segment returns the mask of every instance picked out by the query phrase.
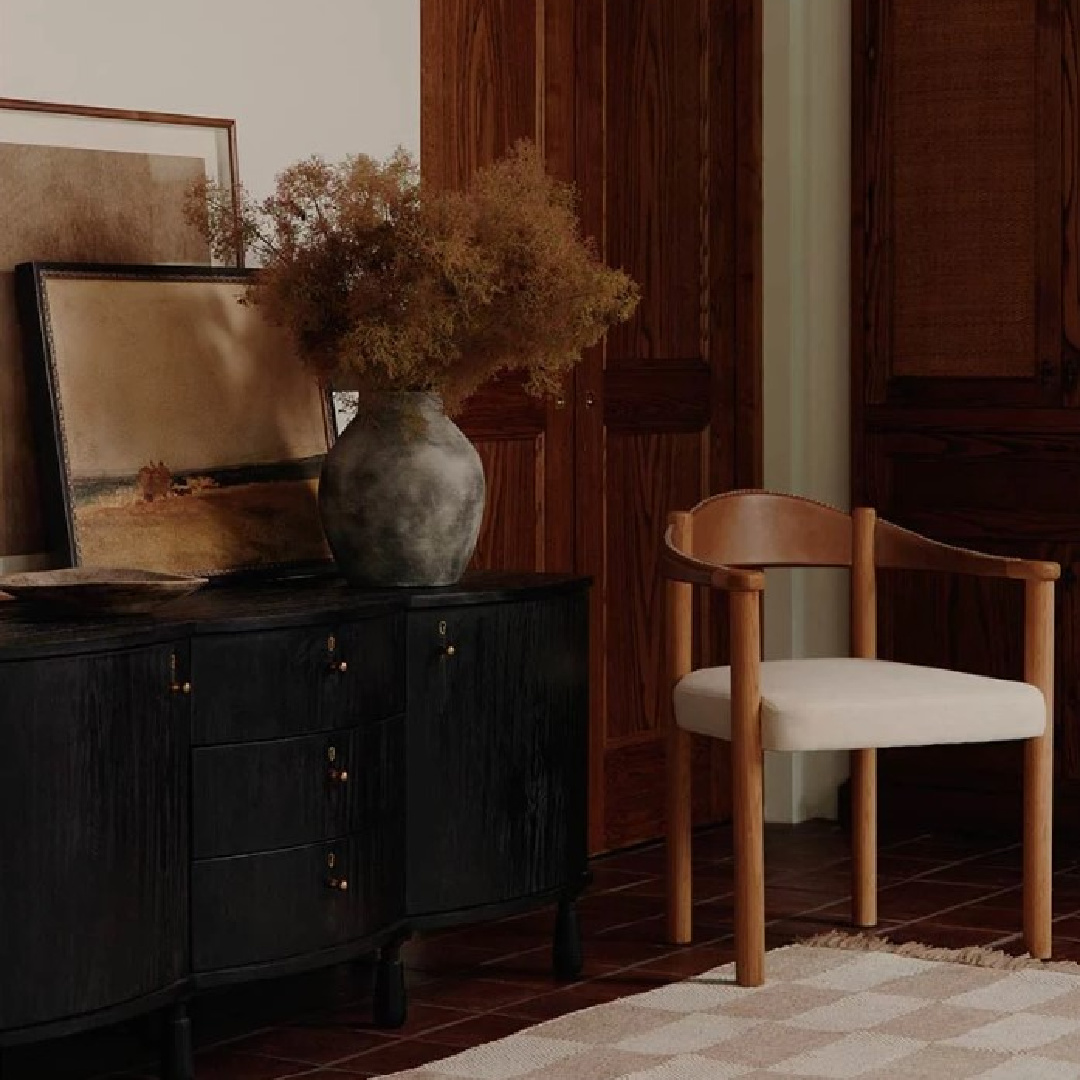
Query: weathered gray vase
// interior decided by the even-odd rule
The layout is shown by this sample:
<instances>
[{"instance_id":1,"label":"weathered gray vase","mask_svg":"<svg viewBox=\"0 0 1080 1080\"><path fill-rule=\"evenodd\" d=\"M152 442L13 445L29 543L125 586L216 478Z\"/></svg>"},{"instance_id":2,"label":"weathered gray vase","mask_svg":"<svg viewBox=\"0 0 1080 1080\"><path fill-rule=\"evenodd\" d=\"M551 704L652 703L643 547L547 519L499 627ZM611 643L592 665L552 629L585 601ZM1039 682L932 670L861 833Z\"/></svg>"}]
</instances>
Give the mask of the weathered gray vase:
<instances>
[{"instance_id":1,"label":"weathered gray vase","mask_svg":"<svg viewBox=\"0 0 1080 1080\"><path fill-rule=\"evenodd\" d=\"M450 585L459 580L475 548L485 502L485 480L481 461L474 446L445 414L437 394L386 394L383 402L351 421L325 457L319 484L319 507L323 528L337 565L350 584L372 586Z\"/></svg>"}]
</instances>

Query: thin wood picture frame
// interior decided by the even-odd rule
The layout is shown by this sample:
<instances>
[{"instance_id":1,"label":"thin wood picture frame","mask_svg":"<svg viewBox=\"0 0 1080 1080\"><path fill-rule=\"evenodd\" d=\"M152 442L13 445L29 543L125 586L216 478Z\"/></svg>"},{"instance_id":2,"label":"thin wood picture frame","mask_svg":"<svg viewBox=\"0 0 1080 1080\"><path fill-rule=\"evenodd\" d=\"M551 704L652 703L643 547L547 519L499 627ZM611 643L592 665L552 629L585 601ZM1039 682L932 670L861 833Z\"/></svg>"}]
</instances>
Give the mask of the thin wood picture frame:
<instances>
[{"instance_id":1,"label":"thin wood picture frame","mask_svg":"<svg viewBox=\"0 0 1080 1080\"><path fill-rule=\"evenodd\" d=\"M284 332L269 323L256 306L239 303L253 271L236 268L107 264L31 263L16 267L15 281L37 453L43 476L43 505L51 551L60 565L196 573L211 577L330 572L333 564L318 518L317 487L322 460L336 437L331 396L303 366Z\"/></svg>"},{"instance_id":2,"label":"thin wood picture frame","mask_svg":"<svg viewBox=\"0 0 1080 1080\"><path fill-rule=\"evenodd\" d=\"M236 124L234 119L167 112L89 106L0 96L0 142L58 148L185 156L202 156L208 179L230 189L235 207L239 205L240 193ZM244 267L244 250L238 247L234 266Z\"/></svg>"}]
</instances>

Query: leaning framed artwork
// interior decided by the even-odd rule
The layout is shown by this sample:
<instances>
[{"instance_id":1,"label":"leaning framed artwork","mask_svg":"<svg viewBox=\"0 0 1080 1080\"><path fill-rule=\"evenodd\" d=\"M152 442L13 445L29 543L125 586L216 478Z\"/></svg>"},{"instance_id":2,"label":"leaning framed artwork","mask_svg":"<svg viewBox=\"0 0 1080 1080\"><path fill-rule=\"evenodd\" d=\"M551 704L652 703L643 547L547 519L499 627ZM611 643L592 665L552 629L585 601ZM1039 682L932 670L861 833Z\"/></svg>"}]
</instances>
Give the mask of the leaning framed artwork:
<instances>
[{"instance_id":1,"label":"leaning framed artwork","mask_svg":"<svg viewBox=\"0 0 1080 1080\"><path fill-rule=\"evenodd\" d=\"M239 572L329 568L332 564L317 514L318 471L334 435L330 399L297 356L285 332L269 323L256 306L241 303L250 272L226 268L24 263L15 269L16 292L27 352L27 377L39 460L43 466L43 495L50 546L66 565L222 575Z\"/></svg>"},{"instance_id":2,"label":"leaning framed artwork","mask_svg":"<svg viewBox=\"0 0 1080 1080\"><path fill-rule=\"evenodd\" d=\"M206 239L183 215L184 197L192 182L205 176L236 192L238 181L235 124L229 119L67 105L0 97L0 189L4 194L0 217L0 430L0 564L5 569L31 568L24 562L44 547L38 464L34 457L12 281L13 266L26 261L123 262L141 264L211 264L212 258Z\"/></svg>"}]
</instances>

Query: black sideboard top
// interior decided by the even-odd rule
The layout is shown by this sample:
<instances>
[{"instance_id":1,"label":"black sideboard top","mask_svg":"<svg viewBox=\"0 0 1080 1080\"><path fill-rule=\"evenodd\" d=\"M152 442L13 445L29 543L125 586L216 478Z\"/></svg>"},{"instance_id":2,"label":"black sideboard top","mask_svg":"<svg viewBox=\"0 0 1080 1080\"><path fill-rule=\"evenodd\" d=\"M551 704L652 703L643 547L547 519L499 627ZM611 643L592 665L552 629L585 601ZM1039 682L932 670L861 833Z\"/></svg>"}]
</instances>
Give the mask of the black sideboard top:
<instances>
[{"instance_id":1,"label":"black sideboard top","mask_svg":"<svg viewBox=\"0 0 1080 1080\"><path fill-rule=\"evenodd\" d=\"M488 572L474 572L453 586L379 589L353 588L338 576L263 578L231 582L219 579L193 595L168 603L152 614L98 617L54 617L21 601L0 602L0 660L27 658L47 653L68 654L106 647L124 648L136 644L150 644L204 629L222 632L305 625L338 615L373 615L396 610L505 602L531 595L545 595L579 589L590 580L579 575Z\"/></svg>"}]
</instances>

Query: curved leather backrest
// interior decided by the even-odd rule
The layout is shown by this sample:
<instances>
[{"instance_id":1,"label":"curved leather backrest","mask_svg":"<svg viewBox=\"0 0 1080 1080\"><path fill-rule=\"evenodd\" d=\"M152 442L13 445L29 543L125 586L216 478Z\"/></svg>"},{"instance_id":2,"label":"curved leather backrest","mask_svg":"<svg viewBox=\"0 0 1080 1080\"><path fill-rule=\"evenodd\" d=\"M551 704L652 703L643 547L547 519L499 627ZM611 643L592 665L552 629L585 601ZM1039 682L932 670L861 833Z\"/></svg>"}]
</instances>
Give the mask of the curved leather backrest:
<instances>
[{"instance_id":1,"label":"curved leather backrest","mask_svg":"<svg viewBox=\"0 0 1080 1080\"><path fill-rule=\"evenodd\" d=\"M687 554L704 561L738 567L801 566L850 567L852 562L852 517L830 506L797 496L754 490L730 492L707 499L688 511L692 521L691 549Z\"/></svg>"}]
</instances>

